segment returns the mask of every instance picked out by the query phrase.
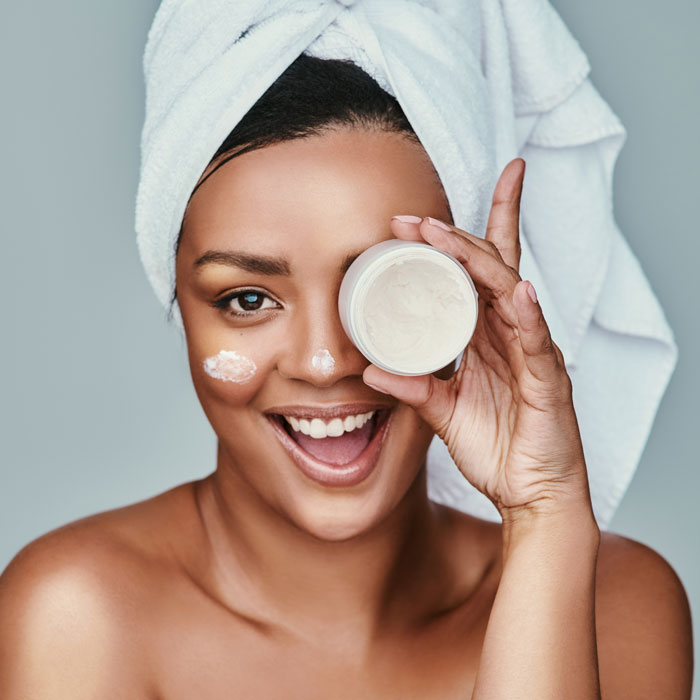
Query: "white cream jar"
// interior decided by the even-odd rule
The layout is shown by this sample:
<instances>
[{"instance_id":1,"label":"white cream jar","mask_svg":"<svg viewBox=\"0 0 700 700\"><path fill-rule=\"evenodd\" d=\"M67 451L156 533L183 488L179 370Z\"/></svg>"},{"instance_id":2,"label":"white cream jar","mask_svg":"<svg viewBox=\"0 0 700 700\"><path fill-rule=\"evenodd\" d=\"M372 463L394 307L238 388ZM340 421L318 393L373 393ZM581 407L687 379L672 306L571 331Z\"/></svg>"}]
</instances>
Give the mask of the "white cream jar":
<instances>
[{"instance_id":1,"label":"white cream jar","mask_svg":"<svg viewBox=\"0 0 700 700\"><path fill-rule=\"evenodd\" d=\"M372 246L359 255L346 272L341 284L338 301L340 317L345 332L362 354L375 365L391 373L403 375L419 375L432 373L446 366L460 354L471 338L475 328L478 310L478 295L469 274L454 257L426 243L391 239Z\"/></svg>"}]
</instances>

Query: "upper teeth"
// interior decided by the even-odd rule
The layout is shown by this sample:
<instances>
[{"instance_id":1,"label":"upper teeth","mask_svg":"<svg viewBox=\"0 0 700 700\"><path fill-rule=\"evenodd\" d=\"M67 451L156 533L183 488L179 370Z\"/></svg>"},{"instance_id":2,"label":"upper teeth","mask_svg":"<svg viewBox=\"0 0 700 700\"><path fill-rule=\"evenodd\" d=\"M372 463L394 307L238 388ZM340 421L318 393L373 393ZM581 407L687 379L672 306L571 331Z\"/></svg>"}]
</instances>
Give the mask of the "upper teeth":
<instances>
[{"instance_id":1,"label":"upper teeth","mask_svg":"<svg viewBox=\"0 0 700 700\"><path fill-rule=\"evenodd\" d=\"M313 438L324 438L330 436L340 436L345 432L349 432L357 428L361 428L373 415L376 411L372 411L362 414L350 415L344 418L335 418L326 423L317 417L311 420L305 419L297 419L296 417L283 415L284 419L289 423L294 431L299 431Z\"/></svg>"}]
</instances>

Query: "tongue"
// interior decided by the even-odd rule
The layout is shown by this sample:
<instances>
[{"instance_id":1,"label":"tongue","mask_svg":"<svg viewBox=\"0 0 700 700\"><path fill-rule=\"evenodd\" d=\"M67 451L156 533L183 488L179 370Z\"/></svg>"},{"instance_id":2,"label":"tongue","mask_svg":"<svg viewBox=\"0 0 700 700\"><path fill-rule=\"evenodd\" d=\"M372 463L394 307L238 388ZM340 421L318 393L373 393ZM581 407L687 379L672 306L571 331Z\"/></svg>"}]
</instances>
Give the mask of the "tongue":
<instances>
[{"instance_id":1,"label":"tongue","mask_svg":"<svg viewBox=\"0 0 700 700\"><path fill-rule=\"evenodd\" d=\"M353 460L360 455L370 441L374 422L374 418L365 422L362 427L335 437L313 438L300 432L290 431L298 444L307 452L319 460L334 465L343 465Z\"/></svg>"}]
</instances>

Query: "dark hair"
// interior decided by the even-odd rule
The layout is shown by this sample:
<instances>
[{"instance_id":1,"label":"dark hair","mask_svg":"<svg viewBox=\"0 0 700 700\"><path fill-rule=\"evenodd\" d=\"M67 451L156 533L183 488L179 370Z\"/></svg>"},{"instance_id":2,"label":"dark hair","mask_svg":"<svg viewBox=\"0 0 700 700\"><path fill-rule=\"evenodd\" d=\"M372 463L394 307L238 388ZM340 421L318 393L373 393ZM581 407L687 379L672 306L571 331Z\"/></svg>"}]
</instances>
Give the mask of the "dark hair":
<instances>
[{"instance_id":1,"label":"dark hair","mask_svg":"<svg viewBox=\"0 0 700 700\"><path fill-rule=\"evenodd\" d=\"M403 134L409 139L419 144L419 140L397 100L387 92L365 71L348 59L322 59L302 53L277 79L256 102L225 139L212 158L208 166L220 159L216 166L199 182L190 195L190 199L207 178L229 160L244 153L277 143L321 134L330 129L342 127L373 129ZM174 288L168 316L172 318L172 307L177 297ZM176 256L182 232L182 225L174 247Z\"/></svg>"}]
</instances>

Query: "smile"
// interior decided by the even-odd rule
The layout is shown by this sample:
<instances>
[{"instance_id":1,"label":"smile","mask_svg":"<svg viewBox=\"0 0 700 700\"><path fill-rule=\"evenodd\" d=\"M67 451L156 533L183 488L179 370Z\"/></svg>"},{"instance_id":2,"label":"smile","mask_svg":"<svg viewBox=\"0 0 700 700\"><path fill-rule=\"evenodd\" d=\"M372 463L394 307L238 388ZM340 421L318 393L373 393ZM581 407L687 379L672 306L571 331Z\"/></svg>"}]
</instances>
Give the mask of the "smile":
<instances>
[{"instance_id":1,"label":"smile","mask_svg":"<svg viewBox=\"0 0 700 700\"><path fill-rule=\"evenodd\" d=\"M286 407L274 413L267 413L266 417L271 424L276 435L296 466L310 479L327 486L353 486L367 478L377 464L382 445L387 434L392 413L391 408L356 404L334 407L315 408L307 407Z\"/></svg>"}]
</instances>

